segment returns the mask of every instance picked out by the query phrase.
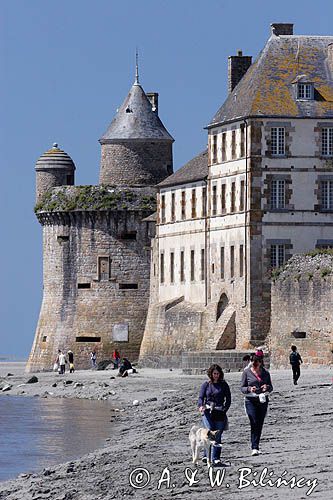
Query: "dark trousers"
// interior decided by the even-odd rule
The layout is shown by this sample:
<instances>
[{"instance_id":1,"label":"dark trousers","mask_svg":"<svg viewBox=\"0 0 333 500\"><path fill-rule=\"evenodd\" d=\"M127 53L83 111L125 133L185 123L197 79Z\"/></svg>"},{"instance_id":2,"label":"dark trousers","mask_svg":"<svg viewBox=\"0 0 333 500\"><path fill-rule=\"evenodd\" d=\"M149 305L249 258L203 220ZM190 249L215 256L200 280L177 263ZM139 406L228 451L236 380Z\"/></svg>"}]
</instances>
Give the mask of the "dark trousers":
<instances>
[{"instance_id":1,"label":"dark trousers","mask_svg":"<svg viewBox=\"0 0 333 500\"><path fill-rule=\"evenodd\" d=\"M300 376L300 365L298 364L293 364L292 366L293 378L294 384L296 384Z\"/></svg>"},{"instance_id":2,"label":"dark trousers","mask_svg":"<svg viewBox=\"0 0 333 500\"><path fill-rule=\"evenodd\" d=\"M227 422L227 419L217 421L212 418L209 410L205 410L204 414L202 417L202 421L205 428L212 430L219 430L220 432L216 435L215 442L217 444L221 444L222 434ZM221 455L221 448L213 445L212 450L212 456L210 457L213 461L215 460L219 460ZM206 450L204 450L204 456L206 456Z\"/></svg>"},{"instance_id":3,"label":"dark trousers","mask_svg":"<svg viewBox=\"0 0 333 500\"><path fill-rule=\"evenodd\" d=\"M250 421L251 431L251 445L252 449L259 449L259 444L261 436L264 421L267 411L268 406L268 402L262 403L256 398L255 400L245 399L245 405L246 411Z\"/></svg>"},{"instance_id":4,"label":"dark trousers","mask_svg":"<svg viewBox=\"0 0 333 500\"><path fill-rule=\"evenodd\" d=\"M65 372L65 365L60 365L60 374L64 374Z\"/></svg>"}]
</instances>

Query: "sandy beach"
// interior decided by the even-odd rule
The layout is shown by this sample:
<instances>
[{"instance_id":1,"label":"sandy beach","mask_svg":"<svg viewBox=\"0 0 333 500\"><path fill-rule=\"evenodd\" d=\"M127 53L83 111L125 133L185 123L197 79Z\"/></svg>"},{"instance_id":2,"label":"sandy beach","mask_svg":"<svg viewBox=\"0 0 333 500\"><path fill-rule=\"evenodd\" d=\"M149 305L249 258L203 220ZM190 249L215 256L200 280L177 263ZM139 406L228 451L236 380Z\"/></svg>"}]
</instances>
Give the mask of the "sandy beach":
<instances>
[{"instance_id":1,"label":"sandy beach","mask_svg":"<svg viewBox=\"0 0 333 500\"><path fill-rule=\"evenodd\" d=\"M113 403L109 419L113 422L112 432L104 447L74 461L65 463L33 474L26 471L16 479L0 483L0 499L17 500L88 500L131 498L153 499L186 498L190 499L215 498L245 499L259 498L278 499L327 498L333 486L331 470L333 442L333 391L331 384L333 373L331 369L303 370L299 386L293 386L290 371L271 371L274 389L264 428L262 442L263 454L258 457L250 457L248 420L244 412L244 401L239 389L240 373L227 373L225 377L231 388L233 401L229 413L230 430L223 435L222 459L231 465L220 472L220 485L212 483L218 479L216 471L210 476L207 467L200 464L195 468L192 463L188 435L191 424L200 422L196 406L198 391L206 376L186 376L179 371L141 369L138 374L125 378L114 378L115 371L80 371L63 377L53 373L36 373L39 381L34 384L25 384L31 375L23 374L23 364L0 363L0 378L13 386L8 392L1 393L1 398L13 395L48 397L106 399ZM289 482L289 486L273 484L280 477ZM132 406L135 399L139 401L139 406Z\"/></svg>"}]
</instances>

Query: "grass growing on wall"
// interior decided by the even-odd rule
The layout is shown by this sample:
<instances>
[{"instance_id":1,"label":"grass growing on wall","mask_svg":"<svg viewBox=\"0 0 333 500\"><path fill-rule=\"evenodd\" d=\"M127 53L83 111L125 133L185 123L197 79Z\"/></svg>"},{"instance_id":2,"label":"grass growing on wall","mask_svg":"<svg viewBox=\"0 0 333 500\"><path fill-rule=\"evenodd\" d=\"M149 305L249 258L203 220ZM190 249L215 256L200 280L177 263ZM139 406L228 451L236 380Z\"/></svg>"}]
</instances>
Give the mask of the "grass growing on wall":
<instances>
[{"instance_id":1,"label":"grass growing on wall","mask_svg":"<svg viewBox=\"0 0 333 500\"><path fill-rule=\"evenodd\" d=\"M65 186L52 189L46 192L41 201L35 207L35 213L44 212L56 212L54 211L68 212L78 210L143 210L156 211L156 198L154 194L142 194L139 190L123 189L110 186L105 186Z\"/></svg>"}]
</instances>

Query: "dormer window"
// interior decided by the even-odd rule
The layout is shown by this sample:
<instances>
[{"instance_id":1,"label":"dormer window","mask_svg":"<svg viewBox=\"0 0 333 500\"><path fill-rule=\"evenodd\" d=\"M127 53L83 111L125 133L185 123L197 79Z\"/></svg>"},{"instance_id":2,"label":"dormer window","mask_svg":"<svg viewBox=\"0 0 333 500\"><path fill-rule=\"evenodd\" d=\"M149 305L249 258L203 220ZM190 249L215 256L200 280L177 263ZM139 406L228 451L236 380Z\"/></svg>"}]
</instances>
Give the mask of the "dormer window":
<instances>
[{"instance_id":1,"label":"dormer window","mask_svg":"<svg viewBox=\"0 0 333 500\"><path fill-rule=\"evenodd\" d=\"M313 84L311 83L298 83L297 86L297 99L304 100L312 100L313 98Z\"/></svg>"}]
</instances>

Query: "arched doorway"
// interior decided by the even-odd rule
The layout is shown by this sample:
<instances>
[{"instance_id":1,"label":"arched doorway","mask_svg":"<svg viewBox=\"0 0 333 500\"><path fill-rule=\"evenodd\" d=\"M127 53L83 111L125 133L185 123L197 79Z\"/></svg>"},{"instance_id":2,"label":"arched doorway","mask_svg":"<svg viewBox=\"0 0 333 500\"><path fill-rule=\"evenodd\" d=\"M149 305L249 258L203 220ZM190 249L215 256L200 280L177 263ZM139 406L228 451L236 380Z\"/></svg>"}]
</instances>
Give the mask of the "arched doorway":
<instances>
[{"instance_id":1,"label":"arched doorway","mask_svg":"<svg viewBox=\"0 0 333 500\"><path fill-rule=\"evenodd\" d=\"M222 293L220 297L219 301L217 305L216 316L216 320L217 322L227 307L229 303L229 301L227 295L224 293Z\"/></svg>"}]
</instances>

